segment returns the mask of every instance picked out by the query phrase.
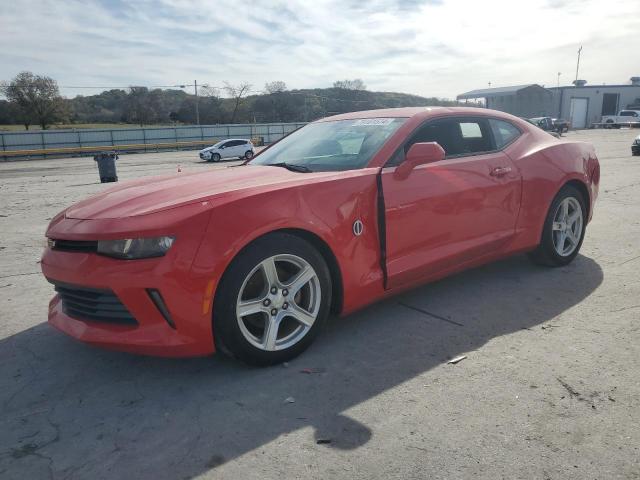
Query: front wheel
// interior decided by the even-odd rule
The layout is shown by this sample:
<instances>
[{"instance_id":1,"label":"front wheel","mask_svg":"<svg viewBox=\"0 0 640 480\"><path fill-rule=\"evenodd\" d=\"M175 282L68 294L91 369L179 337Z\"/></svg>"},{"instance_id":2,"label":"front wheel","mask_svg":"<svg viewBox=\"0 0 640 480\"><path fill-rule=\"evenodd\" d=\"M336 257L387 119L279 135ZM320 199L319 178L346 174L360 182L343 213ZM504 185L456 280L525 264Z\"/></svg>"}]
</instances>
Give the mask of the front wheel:
<instances>
[{"instance_id":1,"label":"front wheel","mask_svg":"<svg viewBox=\"0 0 640 480\"><path fill-rule=\"evenodd\" d=\"M218 349L248 364L263 366L284 362L300 354L311 344L328 315L331 302L331 277L324 258L314 247L304 240L294 235L277 233L267 235L257 240L237 256L223 276L215 297L213 322L215 343Z\"/></svg>"},{"instance_id":2,"label":"front wheel","mask_svg":"<svg viewBox=\"0 0 640 480\"><path fill-rule=\"evenodd\" d=\"M216 153L213 153L211 156L210 160L213 162L218 162L222 159L221 158L220 154Z\"/></svg>"},{"instance_id":3,"label":"front wheel","mask_svg":"<svg viewBox=\"0 0 640 480\"><path fill-rule=\"evenodd\" d=\"M569 264L577 255L583 242L586 226L587 211L584 198L580 191L570 185L565 185L555 197L548 212L543 229L541 241L537 249L529 254L530 258L536 263L551 266L563 266Z\"/></svg>"},{"instance_id":4,"label":"front wheel","mask_svg":"<svg viewBox=\"0 0 640 480\"><path fill-rule=\"evenodd\" d=\"M253 151L249 150L246 152L245 153L244 157L247 161L248 160L252 159L254 155Z\"/></svg>"}]
</instances>

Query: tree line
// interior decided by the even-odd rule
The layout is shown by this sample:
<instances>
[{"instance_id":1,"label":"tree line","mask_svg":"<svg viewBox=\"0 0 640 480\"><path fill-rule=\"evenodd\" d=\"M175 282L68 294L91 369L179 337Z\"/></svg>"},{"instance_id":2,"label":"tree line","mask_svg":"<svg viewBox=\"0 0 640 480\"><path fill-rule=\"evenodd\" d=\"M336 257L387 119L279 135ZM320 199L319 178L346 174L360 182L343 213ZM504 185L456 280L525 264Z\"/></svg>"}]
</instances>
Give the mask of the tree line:
<instances>
[{"instance_id":1,"label":"tree line","mask_svg":"<svg viewBox=\"0 0 640 480\"><path fill-rule=\"evenodd\" d=\"M126 89L111 89L95 95L84 96L80 95L70 99L63 98L54 79L29 72L21 72L12 80L0 83L0 92L6 99L0 99L0 124L22 124L27 130L33 125L39 125L43 130L56 124L93 123L125 123L141 125L166 124L203 124L293 122L309 121L329 115L351 111L410 106L456 105L454 101L390 92L370 92L361 79L335 81L331 88L302 89L290 90L284 81L269 82L257 93L249 83L232 84L225 81L221 89L202 87L198 90L198 96L175 89L151 89L139 86L132 86Z\"/></svg>"}]
</instances>

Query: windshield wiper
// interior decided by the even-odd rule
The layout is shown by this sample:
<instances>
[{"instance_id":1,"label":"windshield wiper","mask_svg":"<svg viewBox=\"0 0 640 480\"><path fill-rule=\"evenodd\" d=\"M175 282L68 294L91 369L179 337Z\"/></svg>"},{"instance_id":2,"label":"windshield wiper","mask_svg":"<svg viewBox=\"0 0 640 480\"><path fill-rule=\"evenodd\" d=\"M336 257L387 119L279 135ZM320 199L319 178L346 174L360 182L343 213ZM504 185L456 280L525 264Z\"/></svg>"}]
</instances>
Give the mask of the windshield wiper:
<instances>
[{"instance_id":1,"label":"windshield wiper","mask_svg":"<svg viewBox=\"0 0 640 480\"><path fill-rule=\"evenodd\" d=\"M278 163L268 164L264 166L273 166L285 168L291 171L305 173L309 173L313 172L311 169L303 165L293 164L288 163L284 162L280 162Z\"/></svg>"}]
</instances>

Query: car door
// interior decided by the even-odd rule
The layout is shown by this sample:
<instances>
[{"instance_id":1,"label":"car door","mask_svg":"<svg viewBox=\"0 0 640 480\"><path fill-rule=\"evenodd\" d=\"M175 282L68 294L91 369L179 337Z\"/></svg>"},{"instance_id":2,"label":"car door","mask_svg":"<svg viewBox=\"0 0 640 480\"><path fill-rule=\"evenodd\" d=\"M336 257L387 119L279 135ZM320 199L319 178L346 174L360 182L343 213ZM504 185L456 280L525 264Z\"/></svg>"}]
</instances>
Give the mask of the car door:
<instances>
[{"instance_id":1,"label":"car door","mask_svg":"<svg viewBox=\"0 0 640 480\"><path fill-rule=\"evenodd\" d=\"M248 145L246 140L240 140L238 141L238 145L236 148L236 156L240 157L244 157L245 154L247 150L250 150L250 146Z\"/></svg>"},{"instance_id":2,"label":"car door","mask_svg":"<svg viewBox=\"0 0 640 480\"><path fill-rule=\"evenodd\" d=\"M420 127L392 160L391 165L382 169L381 178L385 210L387 288L395 288L454 268L499 250L514 234L520 201L521 184L519 172L509 157L497 148L489 122L483 118L460 118L453 117L430 121ZM414 142L438 142L445 151L446 159L417 167L404 179L396 173L396 167L404 158L404 154Z\"/></svg>"},{"instance_id":3,"label":"car door","mask_svg":"<svg viewBox=\"0 0 640 480\"><path fill-rule=\"evenodd\" d=\"M228 155L230 141L226 141L226 142L221 143L217 149L217 153L219 153L221 157L222 158L226 158Z\"/></svg>"},{"instance_id":4,"label":"car door","mask_svg":"<svg viewBox=\"0 0 640 480\"><path fill-rule=\"evenodd\" d=\"M227 141L224 145L224 149L221 150L222 152L221 156L224 158L229 158L237 156L236 154L237 146L237 141L233 140L229 140L231 141Z\"/></svg>"}]
</instances>

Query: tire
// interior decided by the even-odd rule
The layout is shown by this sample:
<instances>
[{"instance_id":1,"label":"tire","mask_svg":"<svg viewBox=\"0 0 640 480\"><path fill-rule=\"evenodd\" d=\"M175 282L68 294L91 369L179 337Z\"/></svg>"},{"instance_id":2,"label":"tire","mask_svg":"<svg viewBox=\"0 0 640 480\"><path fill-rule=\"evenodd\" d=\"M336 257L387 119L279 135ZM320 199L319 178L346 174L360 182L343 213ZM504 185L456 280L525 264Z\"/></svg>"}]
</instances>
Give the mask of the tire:
<instances>
[{"instance_id":1,"label":"tire","mask_svg":"<svg viewBox=\"0 0 640 480\"><path fill-rule=\"evenodd\" d=\"M585 235L587 219L586 200L578 189L570 185L565 185L554 198L546 217L540 243L536 250L529 253L530 259L535 263L548 266L557 267L566 265L572 262L579 252ZM579 219L579 224L571 219L575 216ZM561 210L566 206L567 210ZM562 255L559 250L563 250Z\"/></svg>"},{"instance_id":2,"label":"tire","mask_svg":"<svg viewBox=\"0 0 640 480\"><path fill-rule=\"evenodd\" d=\"M213 153L211 156L210 161L214 162L218 162L222 159L221 158L220 154L216 153Z\"/></svg>"},{"instance_id":3,"label":"tire","mask_svg":"<svg viewBox=\"0 0 640 480\"><path fill-rule=\"evenodd\" d=\"M249 151L245 152L244 159L249 160L253 158L254 154L252 150L247 150Z\"/></svg>"},{"instance_id":4,"label":"tire","mask_svg":"<svg viewBox=\"0 0 640 480\"><path fill-rule=\"evenodd\" d=\"M304 351L312 342L321 329L329 313L331 302L332 283L330 273L324 258L311 244L297 236L284 233L273 233L257 239L244 250L233 260L222 278L214 299L213 327L216 349L247 364L259 366L273 365L292 359ZM297 284L291 281L304 270L310 278ZM276 278L271 275L271 282L265 271L273 272L274 265ZM275 327L275 335L268 335L270 327ZM305 323L291 315L298 315Z\"/></svg>"}]
</instances>

